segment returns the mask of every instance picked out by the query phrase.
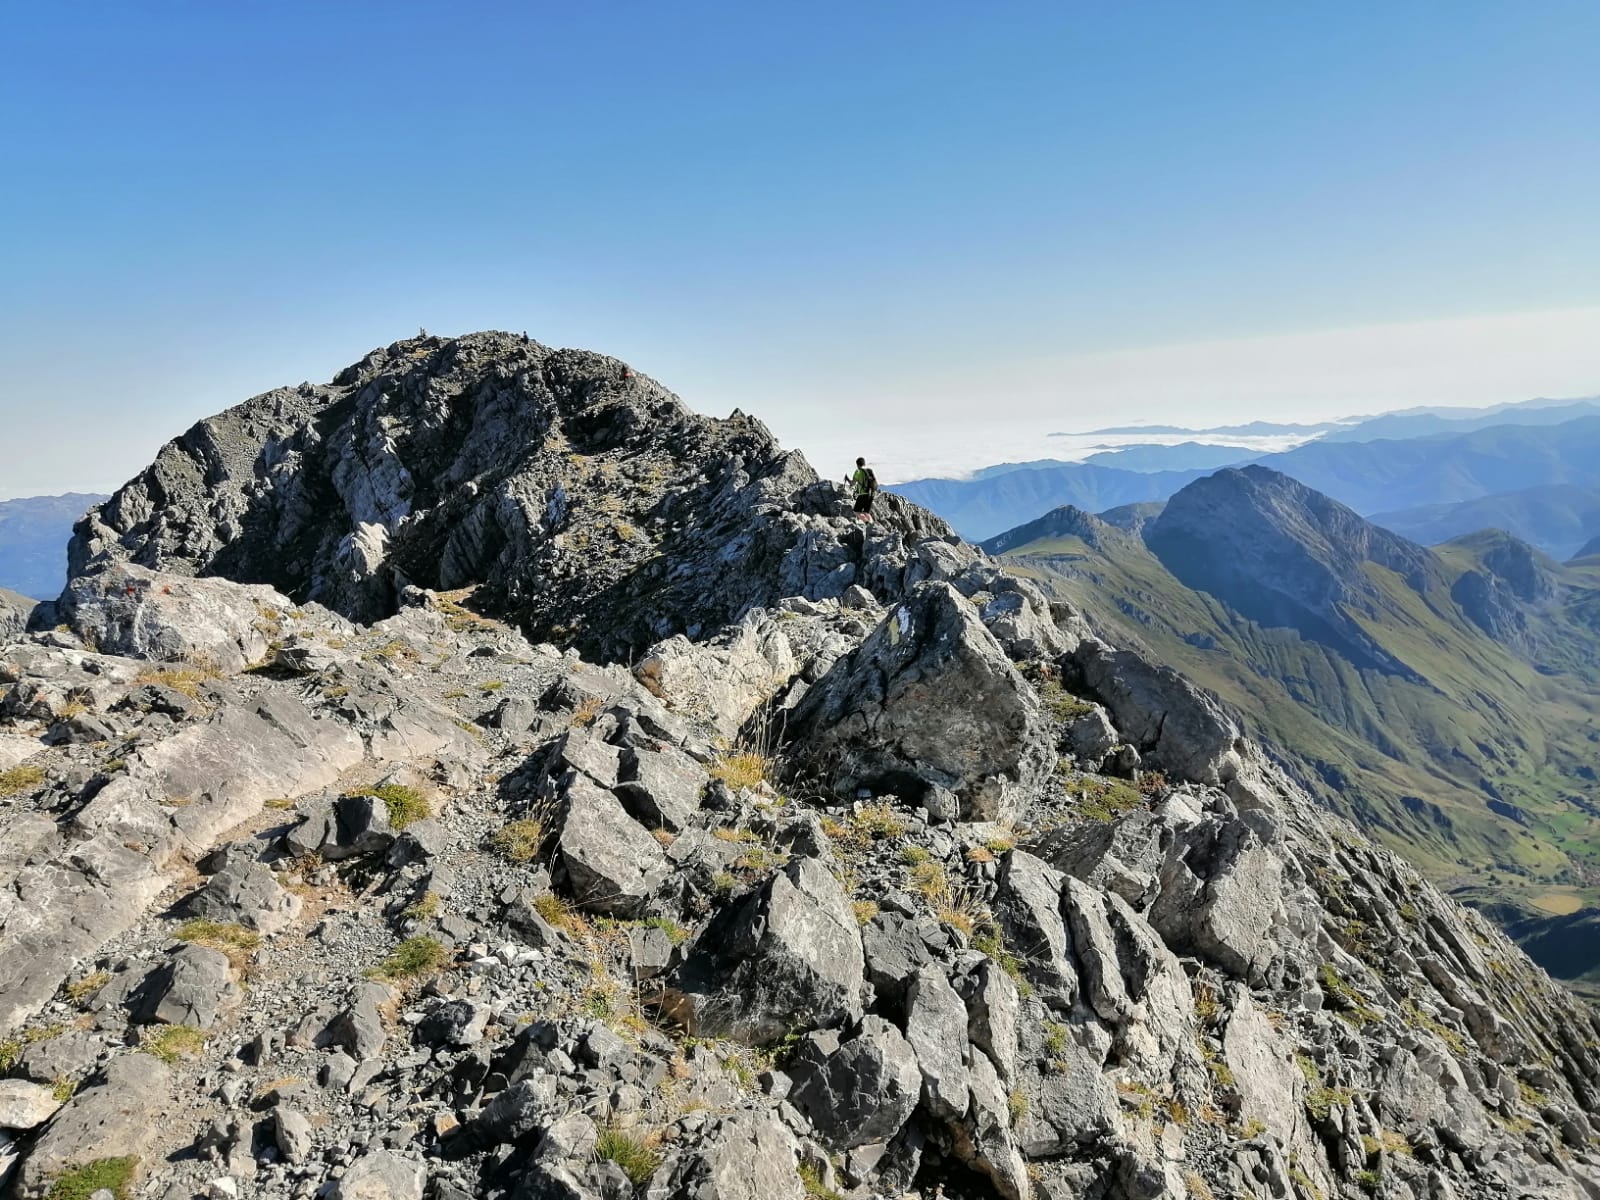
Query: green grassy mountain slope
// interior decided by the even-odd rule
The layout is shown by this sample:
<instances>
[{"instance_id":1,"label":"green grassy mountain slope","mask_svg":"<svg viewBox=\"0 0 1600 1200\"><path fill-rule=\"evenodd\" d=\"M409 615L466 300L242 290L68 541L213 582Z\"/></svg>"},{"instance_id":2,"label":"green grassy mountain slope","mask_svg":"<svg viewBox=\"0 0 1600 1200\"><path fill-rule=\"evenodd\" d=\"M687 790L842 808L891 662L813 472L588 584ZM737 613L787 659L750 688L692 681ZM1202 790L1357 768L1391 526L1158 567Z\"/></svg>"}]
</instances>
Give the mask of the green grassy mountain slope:
<instances>
[{"instance_id":1,"label":"green grassy mountain slope","mask_svg":"<svg viewBox=\"0 0 1600 1200\"><path fill-rule=\"evenodd\" d=\"M1154 519L1124 530L1073 508L1059 510L990 542L1017 570L1077 605L1116 638L1130 639L1216 693L1317 794L1474 900L1530 921L1600 904L1600 572L1600 563L1559 565L1498 530L1474 535L1429 550L1379 528L1326 497L1263 467L1245 467L1196 481L1175 495ZM1583 968L1600 966L1600 937Z\"/></svg>"}]
</instances>

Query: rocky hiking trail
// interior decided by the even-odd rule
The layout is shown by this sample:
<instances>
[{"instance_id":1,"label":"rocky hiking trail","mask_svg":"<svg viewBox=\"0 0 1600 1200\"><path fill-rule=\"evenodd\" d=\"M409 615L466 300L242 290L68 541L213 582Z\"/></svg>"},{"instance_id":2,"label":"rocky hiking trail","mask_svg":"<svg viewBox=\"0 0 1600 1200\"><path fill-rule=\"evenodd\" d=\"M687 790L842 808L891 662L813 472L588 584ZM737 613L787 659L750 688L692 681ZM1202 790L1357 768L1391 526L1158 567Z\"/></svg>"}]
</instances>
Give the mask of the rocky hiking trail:
<instances>
[{"instance_id":1,"label":"rocky hiking trail","mask_svg":"<svg viewBox=\"0 0 1600 1200\"><path fill-rule=\"evenodd\" d=\"M1493 929L1297 791L1208 699L1172 672L1091 636L1081 621L902 501L887 498L872 529L853 524L845 497L747 417L708 421L610 359L486 334L396 343L322 386L271 392L194 428L79 527L67 593L10 625L0 655L0 1186L21 1197L332 1197L348 1200L984 1197L1103 1200L1600 1196L1593 1127L1600 1076L1596 1020Z\"/></svg>"}]
</instances>

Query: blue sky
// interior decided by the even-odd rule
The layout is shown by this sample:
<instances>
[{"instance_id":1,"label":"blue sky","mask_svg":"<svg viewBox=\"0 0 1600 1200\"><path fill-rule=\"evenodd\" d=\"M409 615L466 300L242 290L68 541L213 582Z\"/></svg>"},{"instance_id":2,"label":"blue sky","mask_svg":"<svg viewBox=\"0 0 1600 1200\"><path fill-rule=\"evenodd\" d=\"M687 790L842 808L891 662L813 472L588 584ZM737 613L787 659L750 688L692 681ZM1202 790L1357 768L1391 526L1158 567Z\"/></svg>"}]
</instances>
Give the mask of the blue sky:
<instances>
[{"instance_id":1,"label":"blue sky","mask_svg":"<svg viewBox=\"0 0 1600 1200\"><path fill-rule=\"evenodd\" d=\"M9 16L0 110L7 184L0 192L0 436L24 452L7 454L0 495L116 486L192 420L277 384L324 379L371 347L415 332L502 327L623 356L708 413L744 406L823 462L861 446L882 460L982 453L990 427L1058 429L1117 422L1325 416L1392 406L1600 392L1600 79L1593 70L1600 6L1590 3L829 3L233 3L126 0L17 8Z\"/></svg>"}]
</instances>

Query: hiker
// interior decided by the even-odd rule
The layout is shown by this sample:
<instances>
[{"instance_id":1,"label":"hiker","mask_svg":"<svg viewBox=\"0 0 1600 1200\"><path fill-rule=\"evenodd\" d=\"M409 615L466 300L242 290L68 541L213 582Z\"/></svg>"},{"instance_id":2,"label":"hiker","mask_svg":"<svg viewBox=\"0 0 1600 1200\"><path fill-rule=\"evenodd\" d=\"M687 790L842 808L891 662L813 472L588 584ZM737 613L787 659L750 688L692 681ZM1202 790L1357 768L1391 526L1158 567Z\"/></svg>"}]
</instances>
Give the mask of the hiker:
<instances>
[{"instance_id":1,"label":"hiker","mask_svg":"<svg viewBox=\"0 0 1600 1200\"><path fill-rule=\"evenodd\" d=\"M854 511L858 520L869 522L873 519L872 514L873 499L878 489L878 484L875 474L871 468L867 466L864 457L857 457L856 468L850 479L855 494Z\"/></svg>"}]
</instances>

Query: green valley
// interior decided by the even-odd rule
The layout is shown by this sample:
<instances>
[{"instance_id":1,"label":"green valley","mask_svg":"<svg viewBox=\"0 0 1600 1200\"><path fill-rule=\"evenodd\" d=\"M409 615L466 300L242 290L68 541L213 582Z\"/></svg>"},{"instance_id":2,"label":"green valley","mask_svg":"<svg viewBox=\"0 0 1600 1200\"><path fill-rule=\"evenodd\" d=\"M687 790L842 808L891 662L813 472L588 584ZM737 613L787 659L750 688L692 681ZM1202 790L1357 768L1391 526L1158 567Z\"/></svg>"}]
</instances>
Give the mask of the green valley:
<instances>
[{"instance_id":1,"label":"green valley","mask_svg":"<svg viewBox=\"0 0 1600 1200\"><path fill-rule=\"evenodd\" d=\"M1600 895L1600 558L1559 565L1502 532L1488 530L1428 550L1370 524L1345 507L1273 471L1249 466L1195 481L1159 509L1149 506L1097 516L1061 508L988 544L1016 570L1082 610L1108 637L1136 644L1210 690L1318 797L1406 854L1430 874L1509 925L1547 934L1550 919L1570 926L1588 945L1578 955L1559 937L1569 977L1600 972L1600 931L1585 933Z\"/></svg>"}]
</instances>

